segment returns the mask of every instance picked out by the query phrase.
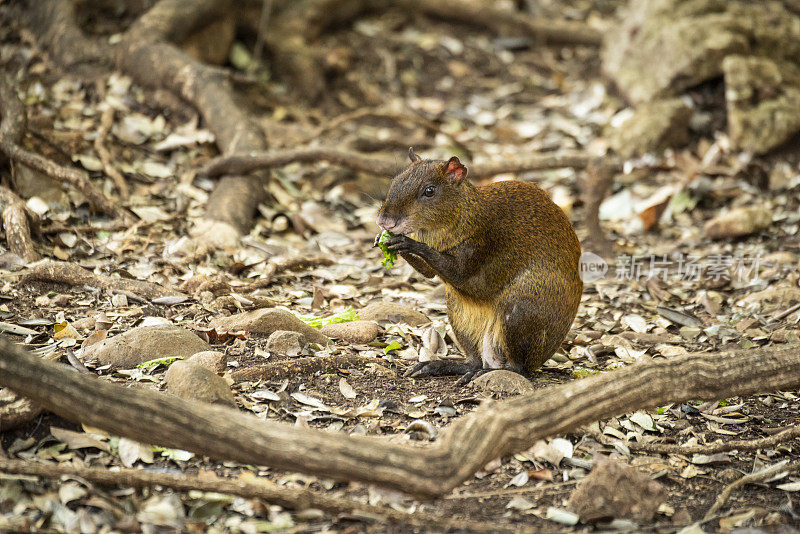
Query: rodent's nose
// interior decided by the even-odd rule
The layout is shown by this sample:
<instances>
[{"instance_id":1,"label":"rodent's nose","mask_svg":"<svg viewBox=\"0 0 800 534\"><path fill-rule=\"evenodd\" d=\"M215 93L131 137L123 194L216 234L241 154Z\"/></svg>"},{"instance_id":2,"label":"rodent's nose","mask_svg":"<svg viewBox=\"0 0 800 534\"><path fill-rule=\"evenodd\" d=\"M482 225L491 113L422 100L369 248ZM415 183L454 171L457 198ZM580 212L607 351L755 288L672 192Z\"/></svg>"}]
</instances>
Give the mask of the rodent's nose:
<instances>
[{"instance_id":1,"label":"rodent's nose","mask_svg":"<svg viewBox=\"0 0 800 534\"><path fill-rule=\"evenodd\" d=\"M388 231L392 231L396 227L397 223L396 219L387 215L384 213L379 213L378 218L377 216L376 222L379 227L383 228Z\"/></svg>"}]
</instances>

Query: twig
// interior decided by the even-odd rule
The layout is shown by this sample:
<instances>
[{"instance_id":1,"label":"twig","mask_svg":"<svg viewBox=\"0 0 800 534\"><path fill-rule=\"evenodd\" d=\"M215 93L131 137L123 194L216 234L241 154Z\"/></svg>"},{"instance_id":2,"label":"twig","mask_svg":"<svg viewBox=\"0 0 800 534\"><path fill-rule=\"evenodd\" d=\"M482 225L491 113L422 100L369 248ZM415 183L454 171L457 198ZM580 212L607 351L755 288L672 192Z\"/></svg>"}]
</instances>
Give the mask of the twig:
<instances>
[{"instance_id":1,"label":"twig","mask_svg":"<svg viewBox=\"0 0 800 534\"><path fill-rule=\"evenodd\" d=\"M627 442L626 445L630 450L663 454L712 454L734 450L755 450L772 446L800 437L800 426L793 426L774 435L752 440L733 440L725 442L702 445L683 446L676 444L650 443Z\"/></svg>"},{"instance_id":2,"label":"twig","mask_svg":"<svg viewBox=\"0 0 800 534\"><path fill-rule=\"evenodd\" d=\"M519 532L513 527L484 522L461 520L420 512L406 513L391 508L361 503L347 499L325 495L308 489L295 489L277 485L262 479L247 481L223 478L201 478L193 475L149 472L137 469L123 468L112 471L103 468L79 467L68 464L36 463L27 461L0 459L0 472L51 478L59 478L63 476L78 477L98 485L143 488L159 486L185 492L195 490L235 495L259 499L295 510L314 508L333 514L354 513L378 520L401 524L415 525L444 530L451 529L486 532Z\"/></svg>"},{"instance_id":3,"label":"twig","mask_svg":"<svg viewBox=\"0 0 800 534\"><path fill-rule=\"evenodd\" d=\"M105 144L106 137L113 123L114 115L114 108L108 105L102 112L101 119L100 128L94 142L94 148L98 155L106 174L112 178L120 194L120 198L127 199L130 194L129 188L123 175L117 169L113 163L111 155Z\"/></svg>"},{"instance_id":4,"label":"twig","mask_svg":"<svg viewBox=\"0 0 800 534\"><path fill-rule=\"evenodd\" d=\"M733 491L737 490L747 484L762 482L784 472L794 472L800 470L800 462L787 463L781 462L756 472L746 475L725 487L712 506L704 516L704 521L712 518L726 503Z\"/></svg>"}]
</instances>

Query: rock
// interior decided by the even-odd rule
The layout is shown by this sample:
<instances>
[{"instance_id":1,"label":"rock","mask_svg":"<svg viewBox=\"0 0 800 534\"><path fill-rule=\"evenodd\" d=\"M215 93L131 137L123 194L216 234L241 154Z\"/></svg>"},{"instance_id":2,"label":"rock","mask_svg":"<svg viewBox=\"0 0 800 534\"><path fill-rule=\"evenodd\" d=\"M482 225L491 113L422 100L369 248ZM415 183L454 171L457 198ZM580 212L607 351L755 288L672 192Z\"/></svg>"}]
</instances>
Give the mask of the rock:
<instances>
[{"instance_id":1,"label":"rock","mask_svg":"<svg viewBox=\"0 0 800 534\"><path fill-rule=\"evenodd\" d=\"M532 391L535 389L532 383L520 374L507 370L495 370L486 373L474 379L471 383L487 392L515 395Z\"/></svg>"},{"instance_id":2,"label":"rock","mask_svg":"<svg viewBox=\"0 0 800 534\"><path fill-rule=\"evenodd\" d=\"M209 350L210 346L192 332L183 328L175 326L141 326L88 346L84 350L81 358L85 361L96 362L100 365L109 365L113 368L131 369L143 362L159 358L174 357L187 358L198 352Z\"/></svg>"},{"instance_id":3,"label":"rock","mask_svg":"<svg viewBox=\"0 0 800 534\"><path fill-rule=\"evenodd\" d=\"M766 206L753 207L736 208L715 217L705 224L704 229L706 236L712 239L716 239L732 237L737 237L759 232L770 226L772 222L772 213Z\"/></svg>"},{"instance_id":4,"label":"rock","mask_svg":"<svg viewBox=\"0 0 800 534\"><path fill-rule=\"evenodd\" d=\"M689 139L689 124L693 111L681 97L665 100L659 100L638 106L632 116L616 128L610 136L609 143L623 158L629 158L636 155L662 151L667 148L675 148L685 145Z\"/></svg>"},{"instance_id":5,"label":"rock","mask_svg":"<svg viewBox=\"0 0 800 534\"><path fill-rule=\"evenodd\" d=\"M375 340L380 332L380 328L376 322L364 320L325 325L322 329L321 332L331 338L340 340L352 343L365 344Z\"/></svg>"},{"instance_id":6,"label":"rock","mask_svg":"<svg viewBox=\"0 0 800 534\"><path fill-rule=\"evenodd\" d=\"M164 378L168 392L187 400L195 400L210 403L226 405L235 407L234 397L227 382L214 372L200 365L186 361L176 361L169 366Z\"/></svg>"},{"instance_id":7,"label":"rock","mask_svg":"<svg viewBox=\"0 0 800 534\"><path fill-rule=\"evenodd\" d=\"M401 323L405 323L414 326L418 326L431 322L427 316L411 307L399 303L379 301L371 303L359 311L359 317L363 320L368 321Z\"/></svg>"},{"instance_id":8,"label":"rock","mask_svg":"<svg viewBox=\"0 0 800 534\"><path fill-rule=\"evenodd\" d=\"M785 142L800 130L800 69L787 62L778 62L762 57L728 56L723 63L726 89L725 93L730 137L739 149L758 154L763 154Z\"/></svg>"},{"instance_id":9,"label":"rock","mask_svg":"<svg viewBox=\"0 0 800 534\"><path fill-rule=\"evenodd\" d=\"M602 70L614 81L626 98L635 103L642 103L667 96L674 96L705 81L720 77L723 73L723 60L730 55L745 55L763 56L795 62L800 55L800 27L798 17L777 2L728 2L724 0L652 0L647 2L629 2L629 9L617 19L621 22L616 29L608 32L601 52Z\"/></svg>"},{"instance_id":10,"label":"rock","mask_svg":"<svg viewBox=\"0 0 800 534\"><path fill-rule=\"evenodd\" d=\"M297 356L302 350L307 343L305 336L299 332L283 330L279 330L274 332L268 337L266 345L266 350L273 353L282 354L290 356Z\"/></svg>"},{"instance_id":11,"label":"rock","mask_svg":"<svg viewBox=\"0 0 800 534\"><path fill-rule=\"evenodd\" d=\"M218 351L210 350L196 353L187 359L186 361L206 368L218 374L221 374L225 372L227 368L227 358L225 354Z\"/></svg>"},{"instance_id":12,"label":"rock","mask_svg":"<svg viewBox=\"0 0 800 534\"><path fill-rule=\"evenodd\" d=\"M569 508L578 514L582 522L591 522L603 519L628 519L641 523L649 523L657 511L660 504L665 501L667 494L663 486L635 468L618 461L611 460L598 454L591 472L570 495Z\"/></svg>"},{"instance_id":13,"label":"rock","mask_svg":"<svg viewBox=\"0 0 800 534\"><path fill-rule=\"evenodd\" d=\"M242 330L253 333L270 334L279 330L285 330L298 332L304 335L309 342L324 344L330 343L330 339L315 328L308 325L286 310L274 308L265 308L214 319L208 326L228 330Z\"/></svg>"}]
</instances>

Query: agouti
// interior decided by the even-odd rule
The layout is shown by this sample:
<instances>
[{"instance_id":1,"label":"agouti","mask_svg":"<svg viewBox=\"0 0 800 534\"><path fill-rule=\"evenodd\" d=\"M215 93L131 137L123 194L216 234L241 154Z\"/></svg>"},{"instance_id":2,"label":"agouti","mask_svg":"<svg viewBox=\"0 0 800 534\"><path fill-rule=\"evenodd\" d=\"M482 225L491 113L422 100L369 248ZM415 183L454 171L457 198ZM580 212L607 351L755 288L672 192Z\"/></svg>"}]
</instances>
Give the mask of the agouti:
<instances>
[{"instance_id":1,"label":"agouti","mask_svg":"<svg viewBox=\"0 0 800 534\"><path fill-rule=\"evenodd\" d=\"M478 187L466 180L467 169L455 156L446 161L423 160L410 149L411 164L393 179L377 219L378 226L397 235L387 241L388 248L397 252L420 273L430 278L438 274L445 284L448 316L457 339L467 356L467 363L437 360L417 364L406 374L413 377L451 375L463 375L461 382L467 382L483 370L505 368L528 376L551 356L562 343L577 312L583 287L579 272L580 243L566 215L538 185L516 181L504 181Z\"/></svg>"}]
</instances>

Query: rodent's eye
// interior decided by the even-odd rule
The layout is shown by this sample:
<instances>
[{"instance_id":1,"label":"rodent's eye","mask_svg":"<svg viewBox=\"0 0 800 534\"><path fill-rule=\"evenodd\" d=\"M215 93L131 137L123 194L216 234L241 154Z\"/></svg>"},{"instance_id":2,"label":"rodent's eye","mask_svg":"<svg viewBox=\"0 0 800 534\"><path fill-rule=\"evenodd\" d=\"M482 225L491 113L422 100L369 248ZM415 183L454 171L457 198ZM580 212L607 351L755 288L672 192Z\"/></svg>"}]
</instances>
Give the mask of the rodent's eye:
<instances>
[{"instance_id":1,"label":"rodent's eye","mask_svg":"<svg viewBox=\"0 0 800 534\"><path fill-rule=\"evenodd\" d=\"M431 185L432 186L427 186L423 191L423 196L427 197L431 197L434 195L435 191L435 187Z\"/></svg>"}]
</instances>

